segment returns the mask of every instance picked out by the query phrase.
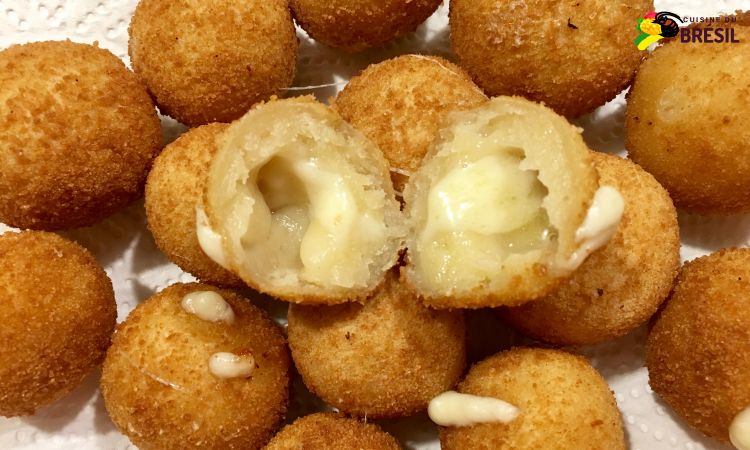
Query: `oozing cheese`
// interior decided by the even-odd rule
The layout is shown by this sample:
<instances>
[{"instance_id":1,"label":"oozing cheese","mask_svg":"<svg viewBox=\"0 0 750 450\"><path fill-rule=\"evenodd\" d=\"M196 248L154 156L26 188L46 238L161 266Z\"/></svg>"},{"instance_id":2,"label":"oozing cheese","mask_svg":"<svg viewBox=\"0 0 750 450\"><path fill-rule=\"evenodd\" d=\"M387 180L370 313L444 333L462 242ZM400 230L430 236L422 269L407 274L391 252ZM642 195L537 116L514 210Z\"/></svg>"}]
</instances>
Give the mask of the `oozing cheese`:
<instances>
[{"instance_id":1,"label":"oozing cheese","mask_svg":"<svg viewBox=\"0 0 750 450\"><path fill-rule=\"evenodd\" d=\"M521 151L511 148L496 148L488 137L473 144L480 150L472 152L468 149L466 154L458 153L449 158L441 175L435 179L427 196L427 220L421 238L419 251L420 265L426 277L447 290L459 283L478 284L500 271L508 254L531 251L547 245L551 237L548 219L542 205L546 190L538 180L535 172L521 170L519 165L523 158Z\"/></svg>"},{"instance_id":2,"label":"oozing cheese","mask_svg":"<svg viewBox=\"0 0 750 450\"><path fill-rule=\"evenodd\" d=\"M428 413L431 420L441 426L461 427L484 423L508 423L516 419L520 412L517 407L499 399L459 393L454 391L448 391L432 399L428 407Z\"/></svg>"}]
</instances>

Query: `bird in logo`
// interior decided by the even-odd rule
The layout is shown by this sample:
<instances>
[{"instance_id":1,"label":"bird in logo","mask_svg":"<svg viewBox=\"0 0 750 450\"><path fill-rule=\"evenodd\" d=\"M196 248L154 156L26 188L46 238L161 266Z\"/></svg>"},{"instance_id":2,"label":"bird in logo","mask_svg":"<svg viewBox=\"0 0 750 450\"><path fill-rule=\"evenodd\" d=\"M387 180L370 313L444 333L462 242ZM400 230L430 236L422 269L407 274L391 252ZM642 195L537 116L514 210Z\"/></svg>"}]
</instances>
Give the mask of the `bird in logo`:
<instances>
[{"instance_id":1,"label":"bird in logo","mask_svg":"<svg viewBox=\"0 0 750 450\"><path fill-rule=\"evenodd\" d=\"M681 21L678 16L670 12L661 12L657 13L652 11L639 20L636 28L641 32L634 42L639 50L645 50L652 44L659 41L663 38L676 36L679 32L679 25L677 21Z\"/></svg>"}]
</instances>

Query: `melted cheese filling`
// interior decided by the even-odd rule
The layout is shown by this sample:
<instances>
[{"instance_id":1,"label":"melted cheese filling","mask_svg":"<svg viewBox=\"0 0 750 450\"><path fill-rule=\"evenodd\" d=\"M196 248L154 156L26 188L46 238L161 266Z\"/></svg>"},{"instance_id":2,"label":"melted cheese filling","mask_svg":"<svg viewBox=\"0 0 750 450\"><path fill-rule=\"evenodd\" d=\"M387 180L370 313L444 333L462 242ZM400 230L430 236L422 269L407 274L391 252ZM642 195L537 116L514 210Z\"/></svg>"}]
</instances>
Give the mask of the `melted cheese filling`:
<instances>
[{"instance_id":1,"label":"melted cheese filling","mask_svg":"<svg viewBox=\"0 0 750 450\"><path fill-rule=\"evenodd\" d=\"M457 135L453 143L453 152L443 161L441 174L434 179L427 197L427 220L419 241L419 264L424 276L439 288L449 290L459 285L479 285L500 273L509 255L529 253L554 247L555 232L542 205L548 189L538 180L536 171L522 169L523 150L499 145L489 134Z\"/></svg>"},{"instance_id":2,"label":"melted cheese filling","mask_svg":"<svg viewBox=\"0 0 750 450\"><path fill-rule=\"evenodd\" d=\"M233 323L235 319L235 315L231 305L228 304L221 295L213 291L195 291L184 296L181 305L183 310L200 318L203 320L211 322L225 322L229 324Z\"/></svg>"},{"instance_id":3,"label":"melted cheese filling","mask_svg":"<svg viewBox=\"0 0 750 450\"><path fill-rule=\"evenodd\" d=\"M462 427L485 423L508 423L516 419L520 412L518 408L506 402L496 398L471 395L452 391L448 391L432 399L429 404L428 411L430 419L438 425L443 426Z\"/></svg>"},{"instance_id":4,"label":"melted cheese filling","mask_svg":"<svg viewBox=\"0 0 750 450\"><path fill-rule=\"evenodd\" d=\"M353 169L338 167L331 161L327 162L314 158L303 158L286 151L278 154L250 173L247 183L252 201L249 225L241 240L249 259L265 258L267 263L276 269L272 277L278 280L296 281L298 276L301 281L323 285L329 284L349 288L366 284L370 276L369 262L362 257L370 249L374 254L386 238L382 208L384 192L367 190L367 180Z\"/></svg>"},{"instance_id":5,"label":"melted cheese filling","mask_svg":"<svg viewBox=\"0 0 750 450\"><path fill-rule=\"evenodd\" d=\"M729 435L731 443L739 450L750 450L750 407L748 407L735 416L729 428Z\"/></svg>"}]
</instances>

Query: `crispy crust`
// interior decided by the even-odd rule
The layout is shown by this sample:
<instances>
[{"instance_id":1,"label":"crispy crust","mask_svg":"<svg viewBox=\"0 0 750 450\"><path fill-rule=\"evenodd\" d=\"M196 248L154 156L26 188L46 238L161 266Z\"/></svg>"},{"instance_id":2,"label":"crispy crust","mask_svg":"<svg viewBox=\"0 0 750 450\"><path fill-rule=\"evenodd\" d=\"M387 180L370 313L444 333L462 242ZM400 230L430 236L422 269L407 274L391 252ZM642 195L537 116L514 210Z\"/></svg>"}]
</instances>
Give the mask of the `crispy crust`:
<instances>
[{"instance_id":1,"label":"crispy crust","mask_svg":"<svg viewBox=\"0 0 750 450\"><path fill-rule=\"evenodd\" d=\"M378 46L414 30L438 8L443 0L334 0L322 2L317 0L291 0L290 5L296 21L310 36L323 44L350 52L356 52Z\"/></svg>"},{"instance_id":2,"label":"crispy crust","mask_svg":"<svg viewBox=\"0 0 750 450\"><path fill-rule=\"evenodd\" d=\"M108 413L121 432L140 448L165 450L178 448L233 449L258 449L268 441L283 420L288 403L290 359L282 331L264 312L239 295L207 285L195 283L172 285L138 306L118 328L103 366L101 388ZM201 290L217 291L231 306L235 313L234 325L204 321L184 311L180 304L185 294ZM213 377L207 367L208 357L218 351L251 352L256 361L256 368L251 377L222 380Z\"/></svg>"},{"instance_id":3,"label":"crispy crust","mask_svg":"<svg viewBox=\"0 0 750 450\"><path fill-rule=\"evenodd\" d=\"M750 110L743 105L750 93L750 47L747 42L750 37L750 16L740 13L736 29L739 37L744 43L736 44L709 45L700 43L667 43L651 53L639 70L628 96L625 143L630 158L652 174L668 191L679 208L703 214L728 214L750 211L750 157L747 144L750 140L750 130L746 125L750 120Z\"/></svg>"},{"instance_id":4,"label":"crispy crust","mask_svg":"<svg viewBox=\"0 0 750 450\"><path fill-rule=\"evenodd\" d=\"M485 102L487 98L462 69L445 59L433 56L405 55L370 66L348 83L346 87L336 98L332 106L342 117L361 131L382 150L392 169L391 177L397 192L402 192L410 174L416 170L438 132L441 123L449 111L465 109Z\"/></svg>"},{"instance_id":5,"label":"crispy crust","mask_svg":"<svg viewBox=\"0 0 750 450\"><path fill-rule=\"evenodd\" d=\"M489 95L517 95L543 102L565 117L576 117L591 111L612 99L630 83L644 55L633 45L634 29L637 20L653 8L652 0L637 0L630 2L612 2L608 0L563 3L552 0L527 0L518 8L514 2L499 2L492 0L450 0L451 44L461 64Z\"/></svg>"},{"instance_id":6,"label":"crispy crust","mask_svg":"<svg viewBox=\"0 0 750 450\"><path fill-rule=\"evenodd\" d=\"M12 46L0 52L0 222L20 228L53 230L91 225L127 205L141 195L147 172L161 145L160 123L150 98L141 84L119 59L108 51L94 46L66 41L49 41Z\"/></svg>"},{"instance_id":7,"label":"crispy crust","mask_svg":"<svg viewBox=\"0 0 750 450\"><path fill-rule=\"evenodd\" d=\"M711 437L728 442L728 428L735 415L750 405L750 386L747 382L747 374L750 370L750 310L747 306L747 300L750 295L750 249L725 249L711 255L699 258L685 264L679 276L673 293L658 317L650 333L647 344L646 363L649 373L649 385L675 412L692 426Z\"/></svg>"},{"instance_id":8,"label":"crispy crust","mask_svg":"<svg viewBox=\"0 0 750 450\"><path fill-rule=\"evenodd\" d=\"M224 239L224 249L229 261L230 270L236 274L248 285L259 291L292 303L309 304L334 304L363 300L380 285L387 271L397 263L399 251L403 248L403 229L402 218L389 176L387 162L378 148L331 109L319 103L311 96L281 100L275 100L255 106L246 116L234 123L216 139L220 150L212 160L204 195L204 204L210 224ZM284 142L289 137L289 129L298 125L292 118L302 116L308 117L308 121L325 123L327 139L334 137L338 140L344 140L351 151L341 153L342 158L357 168L360 175L366 176L373 187L383 192L384 212L387 238L379 254L373 256L371 276L367 286L350 288L317 285L312 283L298 283L292 286L276 284L266 276L255 275L243 262L243 253L238 242L232 242L228 230L229 222L222 220L222 211L226 211L230 201L226 197L232 186L245 178L244 169L237 169L238 147L251 146L259 139L279 139ZM254 164L263 163L278 150L273 142L246 154L245 165L250 161ZM302 129L307 133L309 127Z\"/></svg>"},{"instance_id":9,"label":"crispy crust","mask_svg":"<svg viewBox=\"0 0 750 450\"><path fill-rule=\"evenodd\" d=\"M557 230L557 249L548 262L550 267L556 261L565 261L578 248L574 235L585 217L598 186L598 176L592 164L591 155L578 130L561 117L542 105L517 97L497 97L473 109L449 114L419 169L411 178L404 192L405 212L409 226L407 264L402 270L408 282L428 305L439 308L473 308L520 305L548 293L570 274L565 271L552 271L544 261L524 268L521 273L514 273L507 283L499 284L490 280L469 290L446 292L434 289L418 273L415 267L417 242L427 215L427 196L430 190L434 170L443 158L452 152L449 144L453 136L453 127L471 121L490 122L490 118L502 118L512 124L503 134L503 144L524 149L530 166L539 172L539 179L549 191L543 202L552 226ZM542 125L546 132L539 132Z\"/></svg>"},{"instance_id":10,"label":"crispy crust","mask_svg":"<svg viewBox=\"0 0 750 450\"><path fill-rule=\"evenodd\" d=\"M326 413L317 413L297 419L293 424L287 426L278 433L263 450L298 450L302 448L318 450L339 450L346 449L369 450L398 450L402 448L394 437L388 434L375 424L363 422L336 414Z\"/></svg>"},{"instance_id":11,"label":"crispy crust","mask_svg":"<svg viewBox=\"0 0 750 450\"><path fill-rule=\"evenodd\" d=\"M145 206L149 228L157 245L168 258L182 269L192 274L204 282L221 286L241 288L246 285L239 278L210 259L200 248L196 234L196 206L202 203L205 181L212 155L216 153L216 137L227 128L227 124L210 124L190 130L165 148L156 160L147 180L145 192Z\"/></svg>"},{"instance_id":12,"label":"crispy crust","mask_svg":"<svg viewBox=\"0 0 750 450\"><path fill-rule=\"evenodd\" d=\"M117 312L112 284L103 269L86 249L55 234L42 232L9 233L0 236L0 338L4 351L0 352L0 416L32 415L37 408L49 404L67 394L79 385L95 366L102 362L115 326Z\"/></svg>"},{"instance_id":13,"label":"crispy crust","mask_svg":"<svg viewBox=\"0 0 750 450\"><path fill-rule=\"evenodd\" d=\"M397 278L396 274L390 274L381 288L362 304L353 303L334 306L314 306L292 305L289 310L288 334L294 362L307 387L331 405L348 414L369 418L395 418L409 416L425 409L432 398L455 385L464 371L466 355L464 318L462 311L434 311L422 305Z\"/></svg>"},{"instance_id":14,"label":"crispy crust","mask_svg":"<svg viewBox=\"0 0 750 450\"><path fill-rule=\"evenodd\" d=\"M521 408L520 416L509 424L483 424L466 427L441 427L440 433L441 449L448 450L534 450L543 448L547 450L591 449L626 450L622 419L613 395L602 376L584 358L561 351L532 348L516 348L495 355L475 365L460 386L459 392L499 398Z\"/></svg>"},{"instance_id":15,"label":"crispy crust","mask_svg":"<svg viewBox=\"0 0 750 450\"><path fill-rule=\"evenodd\" d=\"M292 83L295 73L298 42L294 26L286 0L250 0L239 2L224 0L207 2L203 0L140 0L129 27L129 52L134 70L145 82L162 112L188 125L193 126L215 122L229 122L243 115L253 104L279 94Z\"/></svg>"},{"instance_id":16,"label":"crispy crust","mask_svg":"<svg viewBox=\"0 0 750 450\"><path fill-rule=\"evenodd\" d=\"M501 314L506 321L520 331L537 339L561 345L593 344L623 335L645 322L653 315L669 293L680 266L680 239L676 211L668 194L654 178L635 164L619 157L598 153L592 153L600 178L600 184L614 186L622 194L626 206L618 230L607 245L590 256L583 264L555 293L517 308L502 309Z\"/></svg>"}]
</instances>

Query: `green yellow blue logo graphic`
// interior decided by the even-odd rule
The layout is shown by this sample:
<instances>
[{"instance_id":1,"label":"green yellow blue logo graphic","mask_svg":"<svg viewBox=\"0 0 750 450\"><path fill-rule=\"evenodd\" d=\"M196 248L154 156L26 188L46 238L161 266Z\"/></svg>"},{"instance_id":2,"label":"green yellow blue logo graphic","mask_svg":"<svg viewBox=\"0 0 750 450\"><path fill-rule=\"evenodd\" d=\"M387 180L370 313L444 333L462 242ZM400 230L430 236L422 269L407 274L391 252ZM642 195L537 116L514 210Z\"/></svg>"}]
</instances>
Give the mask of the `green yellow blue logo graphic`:
<instances>
[{"instance_id":1,"label":"green yellow blue logo graphic","mask_svg":"<svg viewBox=\"0 0 750 450\"><path fill-rule=\"evenodd\" d=\"M680 25L683 21L676 14L666 11L659 12L651 11L638 21L637 28L640 32L639 36L634 41L638 49L642 51L647 49L651 45L664 38L669 38L677 36L680 31Z\"/></svg>"}]
</instances>

